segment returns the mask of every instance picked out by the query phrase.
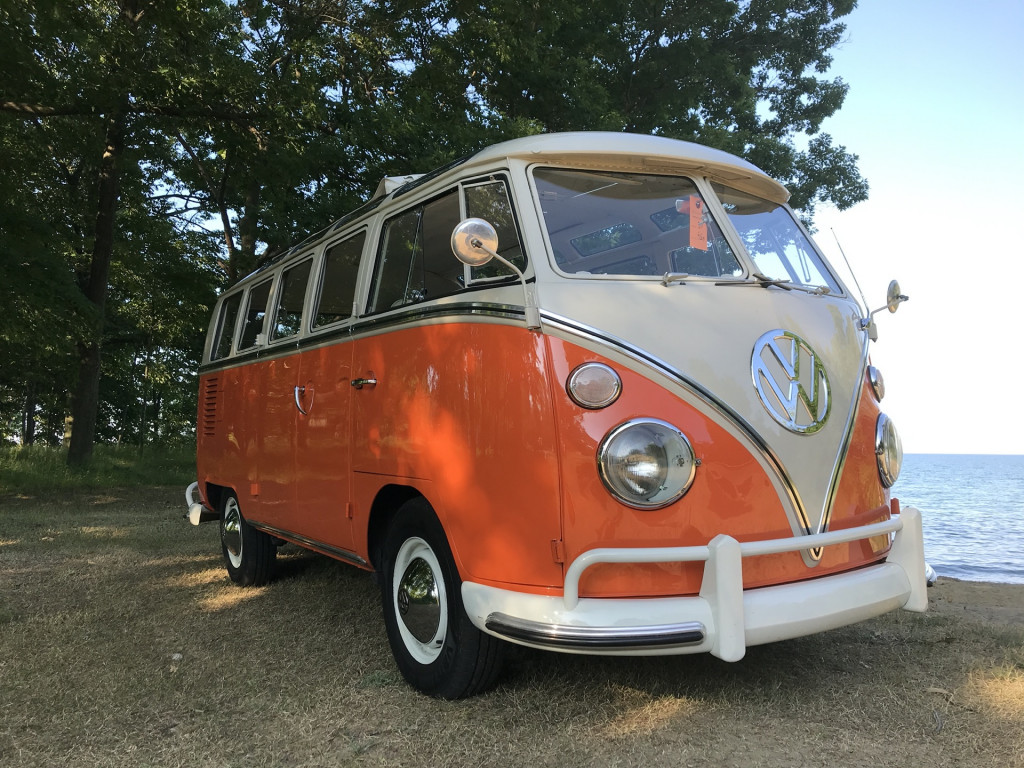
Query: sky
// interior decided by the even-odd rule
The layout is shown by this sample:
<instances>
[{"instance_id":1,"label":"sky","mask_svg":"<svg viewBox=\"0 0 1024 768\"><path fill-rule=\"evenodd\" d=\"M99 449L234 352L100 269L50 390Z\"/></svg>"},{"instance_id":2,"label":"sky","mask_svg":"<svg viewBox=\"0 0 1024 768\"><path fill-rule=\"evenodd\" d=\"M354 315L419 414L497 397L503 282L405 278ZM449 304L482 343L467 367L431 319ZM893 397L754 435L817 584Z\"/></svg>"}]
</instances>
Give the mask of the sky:
<instances>
[{"instance_id":1,"label":"sky","mask_svg":"<svg viewBox=\"0 0 1024 768\"><path fill-rule=\"evenodd\" d=\"M870 183L870 199L842 212L823 206L815 213L816 241L841 271L840 243L872 310L884 305L887 284L895 277L910 299L895 312L875 315L880 337L871 347L872 363L881 370L887 388L882 407L894 420L907 453L1024 454L1024 286L1020 276L1024 252L1024 5L1024 0L863 0L846 19L847 31L827 76L842 78L850 88L844 105L821 129L859 158L859 169Z\"/></svg>"}]
</instances>

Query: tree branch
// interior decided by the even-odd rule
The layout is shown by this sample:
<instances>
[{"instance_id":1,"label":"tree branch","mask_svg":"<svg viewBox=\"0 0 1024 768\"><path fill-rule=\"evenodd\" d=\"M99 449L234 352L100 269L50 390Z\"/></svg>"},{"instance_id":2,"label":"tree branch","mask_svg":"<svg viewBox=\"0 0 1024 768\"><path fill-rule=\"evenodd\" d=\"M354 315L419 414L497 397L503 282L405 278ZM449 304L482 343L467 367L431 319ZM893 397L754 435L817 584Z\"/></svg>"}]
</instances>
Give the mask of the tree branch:
<instances>
[{"instance_id":1,"label":"tree branch","mask_svg":"<svg viewBox=\"0 0 1024 768\"><path fill-rule=\"evenodd\" d=\"M139 115L190 118L202 118L236 122L246 124L271 115L240 111L226 105L199 105L191 106L142 104L136 103L117 109L122 113ZM30 115L37 117L70 116L104 116L108 110L96 105L76 103L60 105L49 105L10 101L0 101L0 112Z\"/></svg>"}]
</instances>

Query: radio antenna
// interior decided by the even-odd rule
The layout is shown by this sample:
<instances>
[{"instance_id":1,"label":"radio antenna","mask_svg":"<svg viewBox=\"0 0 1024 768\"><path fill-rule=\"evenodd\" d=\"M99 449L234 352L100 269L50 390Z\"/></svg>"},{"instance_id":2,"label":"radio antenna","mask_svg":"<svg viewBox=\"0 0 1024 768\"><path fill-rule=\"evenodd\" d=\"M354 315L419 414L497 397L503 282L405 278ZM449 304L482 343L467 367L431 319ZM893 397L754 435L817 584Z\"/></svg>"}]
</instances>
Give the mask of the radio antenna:
<instances>
[{"instance_id":1,"label":"radio antenna","mask_svg":"<svg viewBox=\"0 0 1024 768\"><path fill-rule=\"evenodd\" d=\"M844 250L835 232L834 228L830 227L830 231L831 231L846 265L849 273L853 279L855 285L861 296L862 304L866 312L868 310L868 305L858 280L856 274L850 265Z\"/></svg>"}]
</instances>

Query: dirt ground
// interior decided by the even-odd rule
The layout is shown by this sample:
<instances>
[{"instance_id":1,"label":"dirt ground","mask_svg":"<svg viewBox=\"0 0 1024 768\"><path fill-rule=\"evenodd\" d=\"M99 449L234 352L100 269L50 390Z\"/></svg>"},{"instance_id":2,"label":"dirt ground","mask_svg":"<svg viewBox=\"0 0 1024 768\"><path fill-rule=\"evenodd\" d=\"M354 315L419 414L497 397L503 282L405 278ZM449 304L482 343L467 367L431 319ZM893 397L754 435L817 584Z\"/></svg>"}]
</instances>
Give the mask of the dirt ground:
<instances>
[{"instance_id":1,"label":"dirt ground","mask_svg":"<svg viewBox=\"0 0 1024 768\"><path fill-rule=\"evenodd\" d=\"M384 634L378 594L370 575L294 548L282 549L277 579L265 588L242 590L231 586L221 565L216 526L189 527L180 489L133 489L45 498L0 497L0 762L1 766L554 766L678 766L1024 767L1024 585L981 584L942 579L930 590L931 610L925 614L898 612L852 627L749 650L744 660L730 665L705 655L633 659L568 656L517 649L493 692L455 703L429 699L410 690L397 673Z\"/></svg>"}]
</instances>

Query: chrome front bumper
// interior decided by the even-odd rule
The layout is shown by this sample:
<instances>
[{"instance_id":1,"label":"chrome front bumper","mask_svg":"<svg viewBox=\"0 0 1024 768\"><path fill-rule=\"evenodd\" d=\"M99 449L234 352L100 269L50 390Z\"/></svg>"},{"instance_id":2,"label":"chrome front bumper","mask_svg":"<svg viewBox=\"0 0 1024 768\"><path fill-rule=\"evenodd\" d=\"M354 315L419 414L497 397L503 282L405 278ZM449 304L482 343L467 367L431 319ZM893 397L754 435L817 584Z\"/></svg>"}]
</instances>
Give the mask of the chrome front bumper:
<instances>
[{"instance_id":1,"label":"chrome front bumper","mask_svg":"<svg viewBox=\"0 0 1024 768\"><path fill-rule=\"evenodd\" d=\"M927 590L920 511L910 507L888 521L846 530L775 540L742 543L720 534L705 546L676 548L598 549L581 554L567 569L563 597L529 594L468 582L462 585L463 602L470 618L479 629L519 644L574 653L648 655L708 652L729 662L743 658L746 647L811 634L861 621L900 608L918 612L927 610ZM794 583L743 590L742 558L830 546L894 533L891 549L885 562L851 571ZM584 570L597 563L655 563L704 561L702 588L697 596L664 598L579 598L579 584Z\"/></svg>"}]
</instances>

